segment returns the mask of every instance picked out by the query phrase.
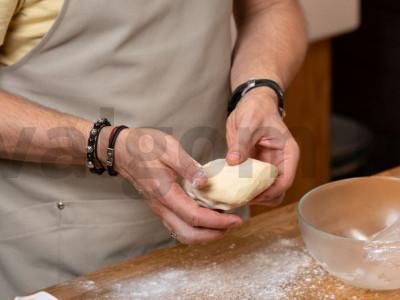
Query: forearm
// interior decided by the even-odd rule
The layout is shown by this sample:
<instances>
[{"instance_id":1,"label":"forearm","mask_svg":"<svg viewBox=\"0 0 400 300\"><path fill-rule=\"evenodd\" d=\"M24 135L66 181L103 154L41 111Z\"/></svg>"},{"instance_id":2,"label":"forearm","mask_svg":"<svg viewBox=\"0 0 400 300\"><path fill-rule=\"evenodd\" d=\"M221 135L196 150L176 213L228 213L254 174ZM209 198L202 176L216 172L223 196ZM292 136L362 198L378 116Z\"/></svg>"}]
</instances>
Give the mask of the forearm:
<instances>
[{"instance_id":1,"label":"forearm","mask_svg":"<svg viewBox=\"0 0 400 300\"><path fill-rule=\"evenodd\" d=\"M285 89L289 84L298 70L304 58L307 46L305 23L300 7L296 0L236 0L234 9L236 22L238 29L238 37L235 47L231 77L232 88L234 89L240 84L250 79L265 78L274 80L278 83Z\"/></svg>"},{"instance_id":2,"label":"forearm","mask_svg":"<svg viewBox=\"0 0 400 300\"><path fill-rule=\"evenodd\" d=\"M84 164L86 155L86 145L88 136L92 123L83 119L52 110L29 101L0 91L0 105L2 113L0 120L0 158L14 160L18 160L43 163L70 164Z\"/></svg>"}]
</instances>

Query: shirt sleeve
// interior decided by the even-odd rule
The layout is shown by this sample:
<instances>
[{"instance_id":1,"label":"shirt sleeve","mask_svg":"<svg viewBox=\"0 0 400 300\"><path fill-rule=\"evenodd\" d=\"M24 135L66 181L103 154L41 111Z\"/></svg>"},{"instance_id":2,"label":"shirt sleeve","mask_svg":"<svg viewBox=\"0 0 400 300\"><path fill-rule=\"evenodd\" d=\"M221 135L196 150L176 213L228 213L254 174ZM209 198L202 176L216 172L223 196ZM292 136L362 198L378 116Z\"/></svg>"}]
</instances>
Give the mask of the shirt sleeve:
<instances>
[{"instance_id":1,"label":"shirt sleeve","mask_svg":"<svg viewBox=\"0 0 400 300\"><path fill-rule=\"evenodd\" d=\"M6 34L11 20L17 8L17 7L19 0L0 0L0 46L3 45Z\"/></svg>"}]
</instances>

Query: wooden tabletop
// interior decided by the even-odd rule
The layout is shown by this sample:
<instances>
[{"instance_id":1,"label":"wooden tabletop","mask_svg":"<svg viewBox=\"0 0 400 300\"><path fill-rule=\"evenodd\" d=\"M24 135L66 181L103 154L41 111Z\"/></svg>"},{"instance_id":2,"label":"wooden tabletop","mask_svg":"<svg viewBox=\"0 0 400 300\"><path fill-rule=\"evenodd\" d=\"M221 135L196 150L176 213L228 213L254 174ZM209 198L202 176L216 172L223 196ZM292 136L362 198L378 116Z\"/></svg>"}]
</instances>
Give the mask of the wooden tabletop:
<instances>
[{"instance_id":1,"label":"wooden tabletop","mask_svg":"<svg viewBox=\"0 0 400 300\"><path fill-rule=\"evenodd\" d=\"M351 287L330 276L309 256L304 247L300 234L294 204L291 204L251 219L240 229L231 231L221 240L203 246L178 246L153 252L147 255L132 259L73 280L45 289L60 300L96 299L100 300L107 299L155 299L170 300L203 299L255 299L259 300L268 299L274 300L295 299L313 300L334 299L359 300L379 299L383 300L400 299L400 291L374 292ZM400 176L400 167L380 174L386 176Z\"/></svg>"}]
</instances>

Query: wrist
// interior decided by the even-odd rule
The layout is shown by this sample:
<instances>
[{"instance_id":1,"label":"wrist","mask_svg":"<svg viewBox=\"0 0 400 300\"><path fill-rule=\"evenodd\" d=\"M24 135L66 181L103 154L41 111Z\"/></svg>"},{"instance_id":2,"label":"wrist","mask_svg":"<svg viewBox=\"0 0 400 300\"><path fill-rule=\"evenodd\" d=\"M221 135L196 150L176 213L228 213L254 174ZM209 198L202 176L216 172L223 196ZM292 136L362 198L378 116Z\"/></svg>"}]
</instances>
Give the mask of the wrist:
<instances>
[{"instance_id":1,"label":"wrist","mask_svg":"<svg viewBox=\"0 0 400 300\"><path fill-rule=\"evenodd\" d=\"M251 79L238 86L233 92L230 100L228 103L228 114L232 112L238 104L240 104L242 98L248 98L248 94L254 95L251 99L257 98L260 99L275 99L274 103L275 109L276 107L279 113L283 118L285 114L284 109L284 93L282 89L278 83L272 80L268 79ZM268 111L272 112L276 111L270 109L270 105L266 106L263 102L264 108L268 109Z\"/></svg>"},{"instance_id":2,"label":"wrist","mask_svg":"<svg viewBox=\"0 0 400 300\"><path fill-rule=\"evenodd\" d=\"M110 135L113 128L113 126L107 126L102 129L99 135L99 137L97 145L97 156L103 166L106 166L107 156L107 151L109 140Z\"/></svg>"},{"instance_id":3,"label":"wrist","mask_svg":"<svg viewBox=\"0 0 400 300\"><path fill-rule=\"evenodd\" d=\"M114 147L114 157L113 162L114 160L113 168L116 172L120 173L124 164L124 159L126 156L126 143L127 137L129 133L129 130L123 129L119 134L116 140ZM103 165L103 166L107 166L107 158L108 160L107 152L109 145L111 135L114 128L113 126L109 126L104 128L100 133L99 138L97 150L97 154L99 159Z\"/></svg>"},{"instance_id":4,"label":"wrist","mask_svg":"<svg viewBox=\"0 0 400 300\"><path fill-rule=\"evenodd\" d=\"M261 87L256 88L249 91L245 96L246 97L247 96L259 99L261 101L265 101L267 105L276 108L278 107L278 98L276 94L273 90L268 87L261 86Z\"/></svg>"},{"instance_id":5,"label":"wrist","mask_svg":"<svg viewBox=\"0 0 400 300\"><path fill-rule=\"evenodd\" d=\"M88 140L90 133L91 128L92 130L93 124L94 123L84 120L77 120L79 121L72 123L74 124L70 127L77 130L81 136L78 143L73 143L73 145L77 147L73 150L73 152L78 154L82 159L85 164L86 164L86 158L87 152Z\"/></svg>"},{"instance_id":6,"label":"wrist","mask_svg":"<svg viewBox=\"0 0 400 300\"><path fill-rule=\"evenodd\" d=\"M254 102L255 107L260 110L269 114L275 114L280 115L279 110L278 103L278 99L276 93L268 87L259 87L248 92L245 96L243 100L239 105L243 104L246 102Z\"/></svg>"},{"instance_id":7,"label":"wrist","mask_svg":"<svg viewBox=\"0 0 400 300\"><path fill-rule=\"evenodd\" d=\"M123 125L116 127L112 130L109 142L109 147L107 150L108 159L107 157L107 169L110 176L115 176L122 171L123 167L127 165L127 157L128 157L126 149L126 142L129 131L129 128Z\"/></svg>"}]
</instances>

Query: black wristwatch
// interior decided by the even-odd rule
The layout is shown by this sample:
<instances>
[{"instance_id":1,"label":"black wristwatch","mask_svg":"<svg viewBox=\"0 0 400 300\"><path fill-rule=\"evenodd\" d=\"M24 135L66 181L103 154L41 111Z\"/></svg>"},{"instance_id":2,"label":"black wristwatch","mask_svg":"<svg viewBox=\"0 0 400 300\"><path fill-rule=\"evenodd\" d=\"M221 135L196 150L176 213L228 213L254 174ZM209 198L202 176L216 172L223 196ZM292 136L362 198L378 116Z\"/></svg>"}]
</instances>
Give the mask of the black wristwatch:
<instances>
[{"instance_id":1,"label":"black wristwatch","mask_svg":"<svg viewBox=\"0 0 400 300\"><path fill-rule=\"evenodd\" d=\"M228 114L230 114L235 108L242 97L251 90L258 87L268 87L272 89L276 93L278 100L278 109L281 116L283 117L285 116L284 103L284 94L283 90L279 85L279 84L272 80L266 79L253 79L255 80L250 80L240 85L235 89L229 102L228 103Z\"/></svg>"}]
</instances>

